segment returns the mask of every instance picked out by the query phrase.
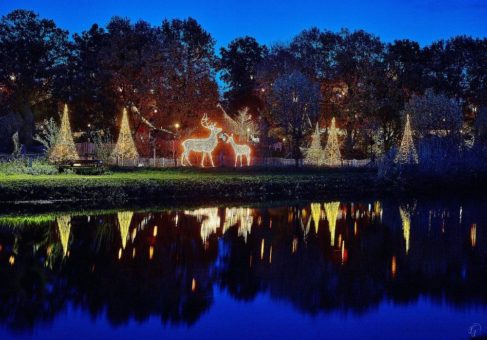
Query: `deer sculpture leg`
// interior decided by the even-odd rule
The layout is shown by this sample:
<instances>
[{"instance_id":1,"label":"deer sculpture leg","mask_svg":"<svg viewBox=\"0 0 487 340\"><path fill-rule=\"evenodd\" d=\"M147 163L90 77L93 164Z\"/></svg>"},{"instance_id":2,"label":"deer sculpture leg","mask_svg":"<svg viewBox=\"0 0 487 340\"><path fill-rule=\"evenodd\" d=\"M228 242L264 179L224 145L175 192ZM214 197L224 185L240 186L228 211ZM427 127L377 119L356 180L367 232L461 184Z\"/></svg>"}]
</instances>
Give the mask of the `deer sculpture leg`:
<instances>
[{"instance_id":1,"label":"deer sculpture leg","mask_svg":"<svg viewBox=\"0 0 487 340\"><path fill-rule=\"evenodd\" d=\"M202 153L201 167L205 167L204 162L204 161L206 157L206 153Z\"/></svg>"},{"instance_id":2,"label":"deer sculpture leg","mask_svg":"<svg viewBox=\"0 0 487 340\"><path fill-rule=\"evenodd\" d=\"M248 152L246 157L247 159L247 166L250 166L250 152Z\"/></svg>"},{"instance_id":3,"label":"deer sculpture leg","mask_svg":"<svg viewBox=\"0 0 487 340\"><path fill-rule=\"evenodd\" d=\"M210 152L208 153L212 167L215 167L212 157L212 155Z\"/></svg>"},{"instance_id":4,"label":"deer sculpture leg","mask_svg":"<svg viewBox=\"0 0 487 340\"><path fill-rule=\"evenodd\" d=\"M238 156L237 154L235 157L235 162L234 167L236 167L237 166Z\"/></svg>"},{"instance_id":5,"label":"deer sculpture leg","mask_svg":"<svg viewBox=\"0 0 487 340\"><path fill-rule=\"evenodd\" d=\"M244 166L242 164L242 160L243 156L244 155L240 154L240 167Z\"/></svg>"}]
</instances>

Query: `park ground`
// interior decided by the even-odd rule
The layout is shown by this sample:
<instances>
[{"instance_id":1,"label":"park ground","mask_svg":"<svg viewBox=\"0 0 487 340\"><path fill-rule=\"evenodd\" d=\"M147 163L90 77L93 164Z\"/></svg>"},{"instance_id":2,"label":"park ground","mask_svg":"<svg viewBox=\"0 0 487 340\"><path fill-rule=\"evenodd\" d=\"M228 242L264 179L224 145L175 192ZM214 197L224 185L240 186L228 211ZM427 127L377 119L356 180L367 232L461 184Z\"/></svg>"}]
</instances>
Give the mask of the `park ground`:
<instances>
[{"instance_id":1,"label":"park ground","mask_svg":"<svg viewBox=\"0 0 487 340\"><path fill-rule=\"evenodd\" d=\"M391 181L379 178L375 169L361 168L321 169L303 168L297 169L292 168L215 168L199 169L193 168L159 169L112 169L107 173L99 175L60 174L53 175L0 174L0 209L8 209L12 206L53 205L63 205L67 207L96 208L118 207L129 204L147 207L156 205L219 204L305 199L331 199L349 196L357 196L406 195L411 196L447 193L463 194L467 195L484 192L486 180L469 176L462 176L463 180L454 182L448 179L440 180L436 178L416 177L412 179L406 177Z\"/></svg>"}]
</instances>

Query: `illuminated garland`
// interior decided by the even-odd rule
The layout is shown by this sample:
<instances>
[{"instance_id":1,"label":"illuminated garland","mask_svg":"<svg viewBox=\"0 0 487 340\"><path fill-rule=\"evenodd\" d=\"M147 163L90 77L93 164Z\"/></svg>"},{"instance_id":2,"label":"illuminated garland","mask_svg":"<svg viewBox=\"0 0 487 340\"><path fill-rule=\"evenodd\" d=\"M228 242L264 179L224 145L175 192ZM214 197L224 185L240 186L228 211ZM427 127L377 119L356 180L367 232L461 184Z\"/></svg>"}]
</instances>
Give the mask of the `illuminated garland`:
<instances>
[{"instance_id":1,"label":"illuminated garland","mask_svg":"<svg viewBox=\"0 0 487 340\"><path fill-rule=\"evenodd\" d=\"M327 143L324 150L324 164L331 166L337 166L341 164L342 159L339 147L338 139L337 130L335 126L335 119L333 116L328 134L328 138Z\"/></svg>"},{"instance_id":2,"label":"illuminated garland","mask_svg":"<svg viewBox=\"0 0 487 340\"><path fill-rule=\"evenodd\" d=\"M56 141L54 145L51 149L48 156L49 162L54 163L60 163L68 161L72 161L78 159L79 157L77 153L72 134L69 118L68 106L65 103L61 121L61 125L59 131Z\"/></svg>"},{"instance_id":3,"label":"illuminated garland","mask_svg":"<svg viewBox=\"0 0 487 340\"><path fill-rule=\"evenodd\" d=\"M112 153L112 157L117 159L121 158L123 163L123 159L135 159L139 157L131 132L129 122L127 110L128 109L124 108L123 113L118 139L115 147Z\"/></svg>"},{"instance_id":4,"label":"illuminated garland","mask_svg":"<svg viewBox=\"0 0 487 340\"><path fill-rule=\"evenodd\" d=\"M305 163L309 165L318 166L322 165L324 161L324 150L321 144L321 136L320 138L321 133L319 129L318 123L317 122L315 130L311 137L312 139L311 144L306 153Z\"/></svg>"},{"instance_id":5,"label":"illuminated garland","mask_svg":"<svg viewBox=\"0 0 487 340\"><path fill-rule=\"evenodd\" d=\"M326 217L328 221L330 232L331 242L331 246L335 246L335 237L336 221L338 216L338 212L340 204L340 202L331 202L327 203L324 203L325 213L326 211Z\"/></svg>"},{"instance_id":6,"label":"illuminated garland","mask_svg":"<svg viewBox=\"0 0 487 340\"><path fill-rule=\"evenodd\" d=\"M60 216L56 218L57 222L60 239L63 251L63 256L66 256L68 249L68 244L70 235L71 225L71 218L72 217L64 215L66 216Z\"/></svg>"},{"instance_id":7,"label":"illuminated garland","mask_svg":"<svg viewBox=\"0 0 487 340\"><path fill-rule=\"evenodd\" d=\"M131 225L132 218L134 213L132 212L118 212L117 215L118 220L119 224L119 228L122 244L122 248L125 249L128 237L130 225Z\"/></svg>"},{"instance_id":8,"label":"illuminated garland","mask_svg":"<svg viewBox=\"0 0 487 340\"><path fill-rule=\"evenodd\" d=\"M402 140L397 154L394 160L395 163L404 164L418 164L419 160L418 161L418 156L413 142L412 133L410 125L409 114L406 114L406 121Z\"/></svg>"}]
</instances>

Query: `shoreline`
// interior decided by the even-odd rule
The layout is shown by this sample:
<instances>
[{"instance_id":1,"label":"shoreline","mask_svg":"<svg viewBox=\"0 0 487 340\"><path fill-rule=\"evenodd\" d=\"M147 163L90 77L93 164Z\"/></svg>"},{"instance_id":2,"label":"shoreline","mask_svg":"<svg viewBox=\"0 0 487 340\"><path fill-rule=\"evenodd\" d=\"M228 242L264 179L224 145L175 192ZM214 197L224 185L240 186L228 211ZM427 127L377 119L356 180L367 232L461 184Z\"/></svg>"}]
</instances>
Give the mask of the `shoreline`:
<instances>
[{"instance_id":1,"label":"shoreline","mask_svg":"<svg viewBox=\"0 0 487 340\"><path fill-rule=\"evenodd\" d=\"M480 178L470 177L455 183L444 179L432 178L403 178L395 182L379 180L374 169L326 169L322 170L312 169L179 169L175 170L145 170L117 171L111 174L96 176L69 175L33 176L26 175L4 176L0 177L0 211L25 210L41 208L68 207L75 205L81 209L104 208L111 208L132 205L143 206L164 205L181 205L216 204L276 201L307 200L319 197L320 200L354 196L431 196L440 196L445 193L462 195L483 194L487 183Z\"/></svg>"}]
</instances>

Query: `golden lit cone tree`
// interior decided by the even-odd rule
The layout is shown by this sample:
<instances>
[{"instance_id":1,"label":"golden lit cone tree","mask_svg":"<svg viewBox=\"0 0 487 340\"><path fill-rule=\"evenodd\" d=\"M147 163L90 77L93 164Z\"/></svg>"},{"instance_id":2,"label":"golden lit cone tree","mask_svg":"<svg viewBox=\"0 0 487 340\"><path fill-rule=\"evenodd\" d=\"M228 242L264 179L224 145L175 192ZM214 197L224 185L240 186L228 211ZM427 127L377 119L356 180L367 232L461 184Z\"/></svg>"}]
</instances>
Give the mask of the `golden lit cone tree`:
<instances>
[{"instance_id":1,"label":"golden lit cone tree","mask_svg":"<svg viewBox=\"0 0 487 340\"><path fill-rule=\"evenodd\" d=\"M54 163L60 163L75 160L79 158L77 153L72 134L69 118L68 106L65 103L61 121L61 125L54 145L51 149L49 153L49 162Z\"/></svg>"},{"instance_id":2,"label":"golden lit cone tree","mask_svg":"<svg viewBox=\"0 0 487 340\"><path fill-rule=\"evenodd\" d=\"M328 135L327 143L324 150L324 164L331 166L336 166L340 165L342 160L339 145L338 139L337 130L335 126L335 119L333 116L332 120Z\"/></svg>"},{"instance_id":3,"label":"golden lit cone tree","mask_svg":"<svg viewBox=\"0 0 487 340\"><path fill-rule=\"evenodd\" d=\"M418 159L418 155L413 142L412 133L410 124L409 113L406 116L406 121L402 140L397 154L394 160L395 163L404 164L418 164L419 160Z\"/></svg>"},{"instance_id":4,"label":"golden lit cone tree","mask_svg":"<svg viewBox=\"0 0 487 340\"><path fill-rule=\"evenodd\" d=\"M138 153L131 133L128 116L127 109L123 108L123 114L118 139L115 147L112 153L112 157L119 159L134 159L138 158L139 154Z\"/></svg>"},{"instance_id":5,"label":"golden lit cone tree","mask_svg":"<svg viewBox=\"0 0 487 340\"><path fill-rule=\"evenodd\" d=\"M307 149L306 154L305 163L309 165L319 166L323 164L324 158L324 151L321 144L321 139L320 135L321 135L318 124L317 122L315 130L311 137L312 139L310 147Z\"/></svg>"}]
</instances>

